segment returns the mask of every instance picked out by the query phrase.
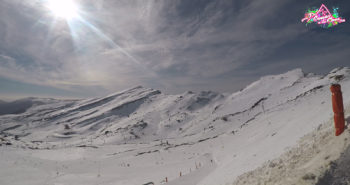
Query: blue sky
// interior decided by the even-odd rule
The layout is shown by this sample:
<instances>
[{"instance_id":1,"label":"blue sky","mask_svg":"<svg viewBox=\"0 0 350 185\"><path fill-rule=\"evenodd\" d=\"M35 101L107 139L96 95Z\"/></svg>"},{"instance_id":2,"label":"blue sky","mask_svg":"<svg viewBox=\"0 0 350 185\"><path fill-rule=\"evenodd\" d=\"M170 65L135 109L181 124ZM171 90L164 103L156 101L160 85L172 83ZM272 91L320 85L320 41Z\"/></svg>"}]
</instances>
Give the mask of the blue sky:
<instances>
[{"instance_id":1,"label":"blue sky","mask_svg":"<svg viewBox=\"0 0 350 185\"><path fill-rule=\"evenodd\" d=\"M162 90L167 93L179 93L189 90L195 91L208 90L223 92L233 92L264 75L281 73L296 68L301 68L305 71L322 74L340 66L349 66L350 50L350 28L349 21L329 29L323 29L316 25L305 26L301 21L307 8L318 7L323 3L329 8L339 7L340 16L348 19L350 15L350 2L346 0L321 1L317 0L249 0L120 0L75 0L79 8L80 19L68 21L54 16L47 7L48 0L0 0L0 99L10 99L29 96L79 98L101 96L138 85Z\"/></svg>"}]
</instances>

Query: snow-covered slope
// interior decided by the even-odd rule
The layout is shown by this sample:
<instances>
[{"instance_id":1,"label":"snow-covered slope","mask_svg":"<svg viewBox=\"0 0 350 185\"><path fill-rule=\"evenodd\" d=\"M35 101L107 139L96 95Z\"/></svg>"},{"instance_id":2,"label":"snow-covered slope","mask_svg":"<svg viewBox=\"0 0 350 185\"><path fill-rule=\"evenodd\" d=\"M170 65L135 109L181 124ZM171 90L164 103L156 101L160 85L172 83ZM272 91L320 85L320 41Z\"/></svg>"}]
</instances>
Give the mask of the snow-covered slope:
<instances>
[{"instance_id":1,"label":"snow-covered slope","mask_svg":"<svg viewBox=\"0 0 350 185\"><path fill-rule=\"evenodd\" d=\"M72 184L140 184L151 182L157 184L164 183L167 177L169 184L191 184L210 185L231 183L240 175L258 167L265 162L276 158L285 152L287 148L295 146L301 138L332 118L330 84L336 82L342 85L345 106L350 105L350 68L338 68L323 77L311 74L305 75L299 68L280 75L266 76L251 84L241 91L228 95L212 92L188 92L177 95L168 95L149 88L137 87L103 97L83 100L57 100L47 99L37 100L21 114L7 114L0 117L0 126L1 158L0 165L7 167L0 170L0 184ZM10 174L19 178L8 178Z\"/></svg>"}]
</instances>

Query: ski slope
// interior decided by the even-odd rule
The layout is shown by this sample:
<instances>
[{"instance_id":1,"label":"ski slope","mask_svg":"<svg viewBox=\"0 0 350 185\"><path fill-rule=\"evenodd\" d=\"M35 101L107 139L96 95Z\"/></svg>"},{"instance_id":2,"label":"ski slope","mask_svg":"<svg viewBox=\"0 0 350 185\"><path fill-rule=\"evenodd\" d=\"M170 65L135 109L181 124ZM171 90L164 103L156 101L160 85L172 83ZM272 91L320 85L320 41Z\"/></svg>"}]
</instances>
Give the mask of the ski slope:
<instances>
[{"instance_id":1,"label":"ski slope","mask_svg":"<svg viewBox=\"0 0 350 185\"><path fill-rule=\"evenodd\" d=\"M350 106L350 68L338 68L323 76L303 73L300 68L278 75L265 76L238 92L231 94L222 94L210 91L195 93L191 91L176 95L168 95L156 90L139 86L104 97L80 100L62 100L31 98L31 106L25 103L24 110L14 114L5 114L0 116L0 167L0 184L36 184L72 184L76 185L99 184L107 185L111 184L140 185L147 183L177 185L218 185L231 184L241 175L262 166L268 161L276 159L298 144L304 136L313 132L323 124L331 125L332 113L330 83L341 83L345 107Z\"/></svg>"}]
</instances>

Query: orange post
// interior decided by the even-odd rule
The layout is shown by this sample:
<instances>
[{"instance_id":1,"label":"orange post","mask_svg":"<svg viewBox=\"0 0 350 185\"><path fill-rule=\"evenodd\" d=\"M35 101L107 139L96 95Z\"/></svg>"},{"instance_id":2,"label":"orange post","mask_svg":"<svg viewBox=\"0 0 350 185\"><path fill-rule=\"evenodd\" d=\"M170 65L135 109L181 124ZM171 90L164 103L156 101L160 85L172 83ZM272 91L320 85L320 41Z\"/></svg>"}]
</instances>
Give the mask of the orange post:
<instances>
[{"instance_id":1,"label":"orange post","mask_svg":"<svg viewBox=\"0 0 350 185\"><path fill-rule=\"evenodd\" d=\"M341 86L338 84L332 84L330 88L330 89L332 93L332 104L334 115L335 133L336 136L338 136L343 133L343 132L345 128L345 123L344 114L343 101L341 89Z\"/></svg>"}]
</instances>

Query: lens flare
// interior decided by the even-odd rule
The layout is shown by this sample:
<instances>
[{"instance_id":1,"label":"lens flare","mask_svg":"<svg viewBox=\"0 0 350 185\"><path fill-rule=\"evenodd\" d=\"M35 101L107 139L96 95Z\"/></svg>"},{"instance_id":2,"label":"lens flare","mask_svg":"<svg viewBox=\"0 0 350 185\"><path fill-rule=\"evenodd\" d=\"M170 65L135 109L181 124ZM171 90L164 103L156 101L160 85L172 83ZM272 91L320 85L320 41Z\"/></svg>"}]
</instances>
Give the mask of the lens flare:
<instances>
[{"instance_id":1,"label":"lens flare","mask_svg":"<svg viewBox=\"0 0 350 185\"><path fill-rule=\"evenodd\" d=\"M60 18L65 20L69 28L75 47L79 48L84 43L80 43L85 39L80 39L81 36L84 36L83 32L92 31L97 37L97 38L101 39L105 42L112 48L117 50L128 58L135 64L143 69L149 71L153 76L155 73L140 62L140 61L124 48L123 48L110 38L100 29L84 18L87 14L82 7L78 6L73 0L46 0L46 6L50 11L55 18ZM55 19L52 23L51 27L54 27L58 19Z\"/></svg>"}]
</instances>

